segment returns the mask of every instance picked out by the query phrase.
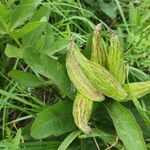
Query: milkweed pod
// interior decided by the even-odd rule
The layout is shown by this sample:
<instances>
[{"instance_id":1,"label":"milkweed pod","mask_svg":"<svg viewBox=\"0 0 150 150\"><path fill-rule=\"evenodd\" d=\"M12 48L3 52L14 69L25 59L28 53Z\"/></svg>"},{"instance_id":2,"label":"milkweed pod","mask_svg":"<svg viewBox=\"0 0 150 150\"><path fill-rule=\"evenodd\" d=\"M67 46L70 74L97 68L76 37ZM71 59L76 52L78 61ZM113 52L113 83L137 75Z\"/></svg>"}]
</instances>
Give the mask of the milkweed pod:
<instances>
[{"instance_id":1,"label":"milkweed pod","mask_svg":"<svg viewBox=\"0 0 150 150\"><path fill-rule=\"evenodd\" d=\"M104 95L105 95L114 99L118 101L119 101L125 98L127 95L126 93L119 82L116 79L107 69L102 66L87 59L82 54L79 50L80 49L77 49L73 51L74 55L74 56L88 79L96 89Z\"/></svg>"},{"instance_id":2,"label":"milkweed pod","mask_svg":"<svg viewBox=\"0 0 150 150\"><path fill-rule=\"evenodd\" d=\"M106 64L106 53L104 48L102 39L100 31L101 30L101 26L99 23L98 26L97 24L93 33L92 44L91 59L92 61L102 65L103 66L107 65Z\"/></svg>"},{"instance_id":3,"label":"milkweed pod","mask_svg":"<svg viewBox=\"0 0 150 150\"><path fill-rule=\"evenodd\" d=\"M101 92L103 94L114 99L115 100L119 101L123 99L127 96L127 94L124 89L123 89L121 85L111 73L105 68L94 63L89 61L89 63L87 63L87 66L83 66L84 71L88 78L97 90Z\"/></svg>"},{"instance_id":4,"label":"milkweed pod","mask_svg":"<svg viewBox=\"0 0 150 150\"><path fill-rule=\"evenodd\" d=\"M110 44L109 51L107 55L107 67L108 69L120 83L120 84L124 84L125 82L127 73L125 65L123 59L122 55L121 48L118 37L113 31L110 31Z\"/></svg>"},{"instance_id":5,"label":"milkweed pod","mask_svg":"<svg viewBox=\"0 0 150 150\"><path fill-rule=\"evenodd\" d=\"M89 125L88 126L88 122L91 116L93 104L93 101L92 101L83 95L79 93L78 92L74 101L73 108L73 115L75 123L79 128L82 131L87 134L88 133L92 130L91 129Z\"/></svg>"},{"instance_id":6,"label":"milkweed pod","mask_svg":"<svg viewBox=\"0 0 150 150\"><path fill-rule=\"evenodd\" d=\"M66 66L68 75L70 79L78 91L84 95L88 98L94 101L100 101L104 100L104 96L98 91L96 89L91 83L84 73L80 66L79 65L74 55L74 54L73 50L77 48L75 44L71 42L68 54L66 61Z\"/></svg>"},{"instance_id":7,"label":"milkweed pod","mask_svg":"<svg viewBox=\"0 0 150 150\"><path fill-rule=\"evenodd\" d=\"M127 100L129 100L133 98L131 97L140 98L144 96L145 96L145 95L150 93L150 81L146 81L148 82L137 82L133 83L125 84L123 87L127 93L129 95L125 98L125 102Z\"/></svg>"}]
</instances>

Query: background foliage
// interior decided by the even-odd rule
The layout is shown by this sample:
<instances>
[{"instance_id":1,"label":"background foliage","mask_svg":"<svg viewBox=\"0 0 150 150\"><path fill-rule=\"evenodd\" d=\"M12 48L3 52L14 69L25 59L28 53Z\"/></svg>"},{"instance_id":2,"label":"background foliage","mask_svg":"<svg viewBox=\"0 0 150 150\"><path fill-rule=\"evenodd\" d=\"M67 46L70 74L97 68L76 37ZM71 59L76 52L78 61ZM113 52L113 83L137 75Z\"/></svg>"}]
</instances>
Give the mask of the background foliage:
<instances>
[{"instance_id":1,"label":"background foliage","mask_svg":"<svg viewBox=\"0 0 150 150\"><path fill-rule=\"evenodd\" d=\"M78 43L83 50L83 53L88 57L89 50L88 46L90 37L95 24L102 23L104 27L103 35L107 38L106 32L109 28L113 29L118 33L124 54L124 58L130 65L135 66L130 68L130 81L145 81L150 80L150 24L149 26L150 19L149 0L138 1L124 0L71 0L69 1L63 0L2 0L0 2L0 136L1 140L0 145L0 149L7 149L40 150L45 149L53 150L57 149L62 150L66 148L75 150L78 149L86 150L97 149L95 141L96 140L101 149L105 149L111 145L115 146L111 149L123 149L123 144L119 139L117 142L117 136L111 119L106 109L106 105L100 104L95 105L92 118L90 122L94 128L93 135L82 135L78 138L75 138L81 133L74 124L72 116L72 101L75 91L67 75L65 65L65 58L69 41L71 35L75 35ZM123 104L132 111L142 129L146 143L148 148L150 148L150 129L148 125L150 121L150 96L148 95L141 99L137 106L130 102ZM119 129L122 127L116 127Z\"/></svg>"}]
</instances>

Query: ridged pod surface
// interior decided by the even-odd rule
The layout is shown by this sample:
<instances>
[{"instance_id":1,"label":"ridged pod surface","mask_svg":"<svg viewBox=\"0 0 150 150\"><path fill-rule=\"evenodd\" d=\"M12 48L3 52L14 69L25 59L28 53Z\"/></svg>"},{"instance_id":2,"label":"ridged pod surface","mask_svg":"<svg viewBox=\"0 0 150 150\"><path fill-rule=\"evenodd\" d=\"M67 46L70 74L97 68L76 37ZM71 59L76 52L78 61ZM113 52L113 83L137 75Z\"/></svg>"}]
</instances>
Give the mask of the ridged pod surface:
<instances>
[{"instance_id":1,"label":"ridged pod surface","mask_svg":"<svg viewBox=\"0 0 150 150\"><path fill-rule=\"evenodd\" d=\"M99 23L95 28L94 32L93 33L92 44L91 59L93 62L100 64L103 66L107 65L106 64L106 53L104 49L103 43L100 31L101 30L101 26Z\"/></svg>"},{"instance_id":2,"label":"ridged pod surface","mask_svg":"<svg viewBox=\"0 0 150 150\"><path fill-rule=\"evenodd\" d=\"M122 55L121 48L118 37L117 36L113 31L110 31L110 46L109 51L107 55L107 67L108 69L119 82L119 83L123 85L125 83L126 77L127 74L125 65L123 59Z\"/></svg>"},{"instance_id":3,"label":"ridged pod surface","mask_svg":"<svg viewBox=\"0 0 150 150\"><path fill-rule=\"evenodd\" d=\"M81 130L85 133L89 133L91 130L90 125L89 127L88 122L91 116L92 111L93 101L90 100L92 99L89 99L82 94L78 92L77 93L76 98L74 102L73 108L73 112L74 120L76 124L80 129ZM93 33L92 46L91 60L96 63L105 65L105 61L106 57L104 50L100 44L100 37L99 33L100 27L98 24L95 29Z\"/></svg>"},{"instance_id":4,"label":"ridged pod surface","mask_svg":"<svg viewBox=\"0 0 150 150\"><path fill-rule=\"evenodd\" d=\"M73 114L74 120L76 124L79 128L81 130L85 133L86 133L86 134L90 132L91 130L90 125L89 127L88 122L90 118L92 112L93 102L94 101L92 101L83 95L79 93L78 92L74 101L73 108Z\"/></svg>"},{"instance_id":5,"label":"ridged pod surface","mask_svg":"<svg viewBox=\"0 0 150 150\"><path fill-rule=\"evenodd\" d=\"M133 98L131 97L139 98L145 96L145 95L150 93L150 81L146 81L148 82L137 82L133 83L125 84L123 87L127 93L128 95L125 99L125 100L129 100Z\"/></svg>"},{"instance_id":6,"label":"ridged pod surface","mask_svg":"<svg viewBox=\"0 0 150 150\"><path fill-rule=\"evenodd\" d=\"M75 57L73 52L76 47L77 46L71 43L73 42L71 42L67 58L66 63L67 72L70 79L78 91L84 95L88 98L94 101L100 101L104 100L104 96L99 92L95 89L95 88L90 82L82 70L77 61Z\"/></svg>"},{"instance_id":7,"label":"ridged pod surface","mask_svg":"<svg viewBox=\"0 0 150 150\"><path fill-rule=\"evenodd\" d=\"M127 95L125 91L122 87L121 85L116 79L107 69L100 65L89 60L84 57L77 47L76 48L73 52L75 57L77 60L77 61L81 67L83 71L93 85L97 90L103 94L116 100L119 101L124 100Z\"/></svg>"}]
</instances>

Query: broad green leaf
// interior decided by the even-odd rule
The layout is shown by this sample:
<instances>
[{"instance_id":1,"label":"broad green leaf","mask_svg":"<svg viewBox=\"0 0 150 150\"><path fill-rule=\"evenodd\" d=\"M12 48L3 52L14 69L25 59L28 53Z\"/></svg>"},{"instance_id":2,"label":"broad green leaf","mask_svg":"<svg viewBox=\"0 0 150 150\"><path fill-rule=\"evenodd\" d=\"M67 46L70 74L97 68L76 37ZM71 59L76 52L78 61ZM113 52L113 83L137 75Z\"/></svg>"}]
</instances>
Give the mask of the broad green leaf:
<instances>
[{"instance_id":1,"label":"broad green leaf","mask_svg":"<svg viewBox=\"0 0 150 150\"><path fill-rule=\"evenodd\" d=\"M1 1L0 3L0 18L6 19L7 15L8 17L9 11L4 4L3 5Z\"/></svg>"},{"instance_id":2,"label":"broad green leaf","mask_svg":"<svg viewBox=\"0 0 150 150\"><path fill-rule=\"evenodd\" d=\"M0 22L0 34L4 34L7 33L3 24Z\"/></svg>"},{"instance_id":3,"label":"broad green leaf","mask_svg":"<svg viewBox=\"0 0 150 150\"><path fill-rule=\"evenodd\" d=\"M113 103L109 104L106 106L109 113L113 121L114 125L119 137L122 141L127 150L145 150L147 149L146 146L143 136L142 132L133 115L129 110L117 102L111 102Z\"/></svg>"},{"instance_id":4,"label":"broad green leaf","mask_svg":"<svg viewBox=\"0 0 150 150\"><path fill-rule=\"evenodd\" d=\"M7 4L6 2L7 7L10 7L14 4L15 0L7 0Z\"/></svg>"},{"instance_id":5,"label":"broad green leaf","mask_svg":"<svg viewBox=\"0 0 150 150\"><path fill-rule=\"evenodd\" d=\"M51 56L56 53L68 47L69 41L65 39L59 38L59 40L58 38L56 42L55 40L55 42L51 44L49 48L42 51L43 52L48 55Z\"/></svg>"},{"instance_id":6,"label":"broad green leaf","mask_svg":"<svg viewBox=\"0 0 150 150\"><path fill-rule=\"evenodd\" d=\"M32 16L30 20L30 22L36 22L40 20L41 18L46 17L46 20L48 20L51 13L51 9L50 9L49 5L41 5L43 6L39 6L41 7L37 10L36 11Z\"/></svg>"},{"instance_id":7,"label":"broad green leaf","mask_svg":"<svg viewBox=\"0 0 150 150\"><path fill-rule=\"evenodd\" d=\"M23 40L23 45L25 46L29 45L30 46L34 46L38 43L40 38L41 38L42 35L43 37L43 31L45 30L46 26L46 24L42 24L44 25L40 26L34 30L23 37L22 42ZM41 18L46 17L48 21L48 19L50 14L50 10L49 8L45 6L41 6L32 17L30 20L30 24L32 22L38 22ZM49 38L51 38L50 36Z\"/></svg>"},{"instance_id":8,"label":"broad green leaf","mask_svg":"<svg viewBox=\"0 0 150 150\"><path fill-rule=\"evenodd\" d=\"M63 101L65 102L60 102L56 104L49 106L42 111L40 113L36 119L35 120L31 128L31 135L35 138L39 139L48 137L49 136L58 136L65 133L69 132L75 129L76 129L76 127L73 120L72 113L72 102L70 101Z\"/></svg>"},{"instance_id":9,"label":"broad green leaf","mask_svg":"<svg viewBox=\"0 0 150 150\"><path fill-rule=\"evenodd\" d=\"M48 24L45 30L45 39L43 49L49 49L51 45L54 41L54 33L52 27L51 28L50 24Z\"/></svg>"},{"instance_id":10,"label":"broad green leaf","mask_svg":"<svg viewBox=\"0 0 150 150\"><path fill-rule=\"evenodd\" d=\"M39 4L40 4L42 0L21 0L19 6L18 4L14 10L12 10L10 17L10 28L13 29L21 25L30 17L34 14L34 12Z\"/></svg>"},{"instance_id":11,"label":"broad green leaf","mask_svg":"<svg viewBox=\"0 0 150 150\"><path fill-rule=\"evenodd\" d=\"M9 78L10 77L17 82L26 87L39 87L43 85L44 85L44 81L36 76L37 75L31 74L33 73L24 72L20 70L11 70L8 74Z\"/></svg>"},{"instance_id":12,"label":"broad green leaf","mask_svg":"<svg viewBox=\"0 0 150 150\"><path fill-rule=\"evenodd\" d=\"M8 29L7 25L7 23L9 12L9 11L4 4L3 5L1 1L0 4L0 34L5 34L6 32L7 27Z\"/></svg>"},{"instance_id":13,"label":"broad green leaf","mask_svg":"<svg viewBox=\"0 0 150 150\"><path fill-rule=\"evenodd\" d=\"M59 150L66 150L70 144L71 144L74 139L82 133L82 132L78 130L76 131L75 131L68 135L61 144L58 149Z\"/></svg>"},{"instance_id":14,"label":"broad green leaf","mask_svg":"<svg viewBox=\"0 0 150 150\"><path fill-rule=\"evenodd\" d=\"M35 49L37 49L40 53L40 50L44 49L43 48L43 47L45 40L45 36L43 35L41 35L38 40L35 46L34 45Z\"/></svg>"},{"instance_id":15,"label":"broad green leaf","mask_svg":"<svg viewBox=\"0 0 150 150\"><path fill-rule=\"evenodd\" d=\"M11 35L12 37L16 39L22 37L27 34L36 29L40 26L44 25L47 21L46 18L42 18L41 20L37 22L33 22L25 24L21 29L14 31Z\"/></svg>"},{"instance_id":16,"label":"broad green leaf","mask_svg":"<svg viewBox=\"0 0 150 150\"><path fill-rule=\"evenodd\" d=\"M17 58L22 58L23 53L22 49L16 47L16 46L9 44L8 43L5 49L5 55L6 53L7 57L11 57L10 58L12 57Z\"/></svg>"},{"instance_id":17,"label":"broad green leaf","mask_svg":"<svg viewBox=\"0 0 150 150\"><path fill-rule=\"evenodd\" d=\"M146 81L150 80L150 76L142 71L136 68L130 66L129 69L130 74L136 78L137 79L141 81Z\"/></svg>"},{"instance_id":18,"label":"broad green leaf","mask_svg":"<svg viewBox=\"0 0 150 150\"><path fill-rule=\"evenodd\" d=\"M95 3L94 4L94 0L85 0L86 3L93 7L94 7Z\"/></svg>"},{"instance_id":19,"label":"broad green leaf","mask_svg":"<svg viewBox=\"0 0 150 150\"><path fill-rule=\"evenodd\" d=\"M111 1L108 3L102 1L101 0L99 5L102 11L108 16L112 19L114 19L116 16L116 6L114 2L115 1Z\"/></svg>"},{"instance_id":20,"label":"broad green leaf","mask_svg":"<svg viewBox=\"0 0 150 150\"><path fill-rule=\"evenodd\" d=\"M31 47L27 47L29 48L24 49L24 52L23 57L25 61L32 70L46 77L51 80L53 84L57 86L59 88L63 95L66 95L72 98L71 84L69 79L68 78L65 68L53 58L50 57L45 54L42 54L38 52Z\"/></svg>"}]
</instances>

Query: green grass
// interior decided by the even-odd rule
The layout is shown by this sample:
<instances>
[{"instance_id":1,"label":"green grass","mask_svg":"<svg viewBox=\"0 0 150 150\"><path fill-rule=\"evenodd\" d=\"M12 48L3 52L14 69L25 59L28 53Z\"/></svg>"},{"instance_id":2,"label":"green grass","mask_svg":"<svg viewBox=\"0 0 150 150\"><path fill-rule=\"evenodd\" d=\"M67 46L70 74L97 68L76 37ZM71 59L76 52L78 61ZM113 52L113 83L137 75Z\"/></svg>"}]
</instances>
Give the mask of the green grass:
<instances>
[{"instance_id":1,"label":"green grass","mask_svg":"<svg viewBox=\"0 0 150 150\"><path fill-rule=\"evenodd\" d=\"M10 0L6 1L2 0L0 2L0 149L8 150L10 149L15 150L19 149L24 150L55 150L59 148L61 150L67 148L71 150L93 150L99 147L103 150L113 145L113 149L125 149L120 139L116 143L116 137L118 137L109 114L106 109L106 105L95 104L93 114L90 122L94 129L92 135L87 135L81 134L79 137L80 132L74 123L72 116L72 102L75 90L68 79L65 66L65 61L68 44L71 36L74 35L83 52L88 55L89 49L86 45L88 44L95 25L99 23L103 23L103 35L106 41L108 41L108 37L106 33L110 28L114 30L118 33L122 48L124 51L124 58L128 64L138 69L129 69L129 81L139 81L150 80L150 24L149 26L150 19L149 0L145 0L138 3L134 1L124 0L97 1L93 0L77 1L72 0L68 1L64 0L33 0L32 3L28 0ZM150 97L148 94L139 101L128 102L124 103L125 107L132 111L136 119L142 130L147 147L150 148L150 129L148 124L150 120ZM41 125L40 132L38 126ZM37 117L43 115L40 119Z\"/></svg>"}]
</instances>

